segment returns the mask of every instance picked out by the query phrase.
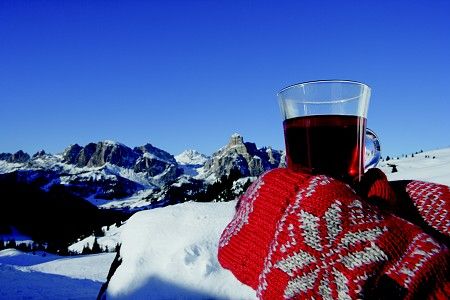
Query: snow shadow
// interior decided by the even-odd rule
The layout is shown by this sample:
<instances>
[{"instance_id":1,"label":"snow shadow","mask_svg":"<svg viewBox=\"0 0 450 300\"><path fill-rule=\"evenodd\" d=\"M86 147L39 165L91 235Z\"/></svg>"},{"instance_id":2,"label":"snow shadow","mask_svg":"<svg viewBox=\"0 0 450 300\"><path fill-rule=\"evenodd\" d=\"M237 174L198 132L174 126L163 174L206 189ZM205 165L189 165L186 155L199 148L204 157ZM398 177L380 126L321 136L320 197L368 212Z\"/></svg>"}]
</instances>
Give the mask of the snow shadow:
<instances>
[{"instance_id":1,"label":"snow shadow","mask_svg":"<svg viewBox=\"0 0 450 300\"><path fill-rule=\"evenodd\" d=\"M9 299L7 300L17 299L95 299L100 288L101 283L85 279L76 279L60 275L49 274L31 271L22 271L18 270L12 266L0 264L0 299Z\"/></svg>"},{"instance_id":2,"label":"snow shadow","mask_svg":"<svg viewBox=\"0 0 450 300\"><path fill-rule=\"evenodd\" d=\"M106 292L106 299L156 299L160 300L164 299L187 300L224 300L229 298L211 295L202 291L179 285L175 283L167 281L155 276L153 276L146 279L146 280L141 287L134 289L125 295L124 294L116 295L111 295L109 291Z\"/></svg>"}]
</instances>

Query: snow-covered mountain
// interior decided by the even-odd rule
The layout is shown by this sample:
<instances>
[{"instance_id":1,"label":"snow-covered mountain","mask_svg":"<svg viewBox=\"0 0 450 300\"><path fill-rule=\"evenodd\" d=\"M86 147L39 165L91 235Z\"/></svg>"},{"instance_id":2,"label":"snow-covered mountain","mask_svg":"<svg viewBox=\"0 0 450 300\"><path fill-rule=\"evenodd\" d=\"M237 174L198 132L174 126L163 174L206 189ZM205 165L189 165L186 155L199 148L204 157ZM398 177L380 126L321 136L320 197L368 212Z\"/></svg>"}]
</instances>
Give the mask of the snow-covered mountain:
<instances>
[{"instance_id":1,"label":"snow-covered mountain","mask_svg":"<svg viewBox=\"0 0 450 300\"><path fill-rule=\"evenodd\" d=\"M13 154L5 153L0 154L0 169L0 174L15 172L21 173L23 180L29 183L38 183L45 191L56 185L61 185L75 194L89 200L98 199L103 199L107 200L128 197L141 190L160 188L173 181L184 172L179 166L174 157L170 154L149 144L132 149L120 143L109 141L102 141L97 143L90 143L83 147L76 144L66 148L62 154L51 155L41 151L32 157L20 151ZM23 157L20 159L12 159L15 157Z\"/></svg>"},{"instance_id":2,"label":"snow-covered mountain","mask_svg":"<svg viewBox=\"0 0 450 300\"><path fill-rule=\"evenodd\" d=\"M175 156L176 161L180 164L183 165L204 165L208 159L208 156L205 155L195 150L189 149L190 150L186 150L179 154Z\"/></svg>"},{"instance_id":3,"label":"snow-covered mountain","mask_svg":"<svg viewBox=\"0 0 450 300\"><path fill-rule=\"evenodd\" d=\"M175 158L179 165L183 168L184 174L194 177L200 175L198 174L202 172L204 164L208 161L209 157L203 154L202 154L195 150L186 150L181 153L175 156Z\"/></svg>"},{"instance_id":4,"label":"snow-covered mountain","mask_svg":"<svg viewBox=\"0 0 450 300\"><path fill-rule=\"evenodd\" d=\"M42 150L31 156L21 151L14 153L0 153L0 175L15 172L21 175L16 177L27 183L39 185L42 189L47 191L56 186L62 186L67 190L76 195L86 199L96 206L103 208L125 209L136 208L143 209L173 203L183 202L187 199L192 199L192 195L203 190L222 176L228 176L232 170L239 170L241 177L256 176L269 169L279 166L282 152L266 148L257 149L255 144L244 142L240 135L235 134L231 138L229 143L210 157L193 150L186 150L175 157L169 153L150 144L138 147L131 148L121 143L106 140L81 146L77 144L70 145L60 154L51 155Z\"/></svg>"},{"instance_id":5,"label":"snow-covered mountain","mask_svg":"<svg viewBox=\"0 0 450 300\"><path fill-rule=\"evenodd\" d=\"M177 179L184 172L173 156L165 151L148 144L132 149L120 143L109 141L103 141L96 143L90 143L83 147L76 144L68 146L61 154L51 155L41 151L31 157L27 154L20 151L13 154L7 153L0 154L0 174L16 172L21 174L20 178L29 183L39 183L43 190L48 190L57 185L63 186L68 190L96 204L105 200L119 199L130 196L142 190L154 189L158 190Z\"/></svg>"}]
</instances>

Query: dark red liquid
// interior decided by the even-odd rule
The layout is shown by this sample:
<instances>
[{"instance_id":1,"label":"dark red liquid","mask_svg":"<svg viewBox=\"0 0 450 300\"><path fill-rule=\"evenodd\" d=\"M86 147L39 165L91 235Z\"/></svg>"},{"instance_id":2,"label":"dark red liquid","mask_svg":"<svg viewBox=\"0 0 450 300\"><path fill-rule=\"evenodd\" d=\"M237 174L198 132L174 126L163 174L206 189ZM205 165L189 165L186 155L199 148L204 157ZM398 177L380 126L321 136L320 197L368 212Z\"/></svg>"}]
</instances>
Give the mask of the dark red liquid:
<instances>
[{"instance_id":1,"label":"dark red liquid","mask_svg":"<svg viewBox=\"0 0 450 300\"><path fill-rule=\"evenodd\" d=\"M288 167L296 171L301 170L314 174L325 174L348 183L352 183L355 179L359 180L364 171L364 142L366 126L366 119L361 117L354 116L332 115L299 117L285 120L283 124L284 128L286 147L286 155Z\"/></svg>"}]
</instances>

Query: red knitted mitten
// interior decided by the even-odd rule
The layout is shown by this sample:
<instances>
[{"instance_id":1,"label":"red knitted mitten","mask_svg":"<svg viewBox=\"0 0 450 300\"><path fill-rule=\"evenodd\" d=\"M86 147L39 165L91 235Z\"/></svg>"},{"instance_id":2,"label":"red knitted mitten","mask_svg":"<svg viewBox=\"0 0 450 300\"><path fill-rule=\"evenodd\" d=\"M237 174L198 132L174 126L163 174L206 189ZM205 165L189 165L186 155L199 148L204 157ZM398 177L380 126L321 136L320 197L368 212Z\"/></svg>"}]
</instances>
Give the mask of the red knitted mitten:
<instances>
[{"instance_id":1,"label":"red knitted mitten","mask_svg":"<svg viewBox=\"0 0 450 300\"><path fill-rule=\"evenodd\" d=\"M278 169L265 173L244 195L235 217L222 234L218 256L222 266L232 271L238 279L256 289L259 297L265 299L278 299L287 298L346 299L378 297L409 298L419 295L428 295L434 291L434 297L446 296L445 284L448 280L449 251L446 247L438 243L418 227L392 214L382 212L379 208L365 202L347 185L326 176L310 176L293 172L287 169Z\"/></svg>"},{"instance_id":2,"label":"red knitted mitten","mask_svg":"<svg viewBox=\"0 0 450 300\"><path fill-rule=\"evenodd\" d=\"M223 267L232 270L235 276L242 282L256 289L258 285L258 277L262 270L268 247L274 235L276 224L283 214L291 199L296 193L300 187L304 185L310 176L305 174L290 172L285 172L284 169L275 169L262 175L249 187L244 195L240 198L237 211L233 219L222 234L220 241L220 250L218 253L218 257ZM254 201L257 199L265 199L265 201Z\"/></svg>"},{"instance_id":3,"label":"red knitted mitten","mask_svg":"<svg viewBox=\"0 0 450 300\"><path fill-rule=\"evenodd\" d=\"M450 237L450 187L444 185L414 180L389 182L385 174L377 168L374 168L365 173L359 186L359 195L378 205L389 209L395 214L399 215L420 226L426 224L432 228L440 234Z\"/></svg>"}]
</instances>

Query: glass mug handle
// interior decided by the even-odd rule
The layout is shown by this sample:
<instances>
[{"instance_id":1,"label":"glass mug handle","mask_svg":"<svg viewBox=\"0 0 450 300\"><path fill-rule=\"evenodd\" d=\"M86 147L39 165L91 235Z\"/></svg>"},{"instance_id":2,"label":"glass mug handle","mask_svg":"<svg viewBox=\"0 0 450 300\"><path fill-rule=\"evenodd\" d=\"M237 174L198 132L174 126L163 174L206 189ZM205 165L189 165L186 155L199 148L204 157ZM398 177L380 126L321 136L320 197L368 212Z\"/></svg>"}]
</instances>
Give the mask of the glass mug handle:
<instances>
[{"instance_id":1,"label":"glass mug handle","mask_svg":"<svg viewBox=\"0 0 450 300\"><path fill-rule=\"evenodd\" d=\"M365 167L365 171L366 171L371 168L376 167L381 158L381 152L379 140L377 136L371 129L367 128L366 130L365 149L365 160L366 162Z\"/></svg>"}]
</instances>

